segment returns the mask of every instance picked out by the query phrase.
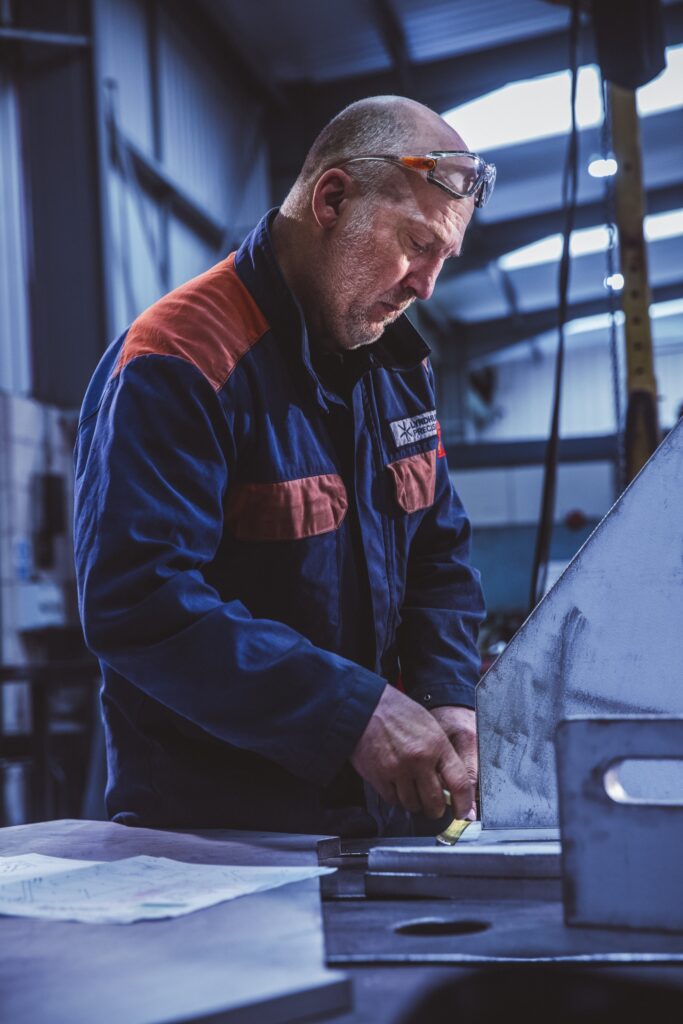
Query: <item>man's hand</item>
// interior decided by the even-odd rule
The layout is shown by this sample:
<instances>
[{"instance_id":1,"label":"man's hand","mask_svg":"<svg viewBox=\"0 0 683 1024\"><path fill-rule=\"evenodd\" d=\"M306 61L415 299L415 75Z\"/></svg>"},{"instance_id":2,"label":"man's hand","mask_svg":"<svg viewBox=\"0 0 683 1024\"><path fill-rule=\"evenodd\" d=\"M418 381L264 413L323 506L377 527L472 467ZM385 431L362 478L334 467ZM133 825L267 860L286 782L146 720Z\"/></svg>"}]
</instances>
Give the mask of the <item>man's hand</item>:
<instances>
[{"instance_id":1,"label":"man's hand","mask_svg":"<svg viewBox=\"0 0 683 1024\"><path fill-rule=\"evenodd\" d=\"M436 719L436 711L432 714L388 684L351 757L351 763L361 776L369 782L388 803L399 804L412 813L422 812L430 818L438 819L444 814L446 806L442 790L450 791L454 815L465 818L474 804L474 791L471 773L471 751L470 749L470 771L454 748L452 741ZM476 780L476 749L475 745L474 776ZM438 710L456 711L466 709L446 708Z\"/></svg>"},{"instance_id":2,"label":"man's hand","mask_svg":"<svg viewBox=\"0 0 683 1024\"><path fill-rule=\"evenodd\" d=\"M465 768L473 791L475 790L478 774L478 760L476 718L474 710L461 706L444 706L434 709L431 713L449 738ZM473 799L470 813L461 816L476 818L476 806Z\"/></svg>"}]
</instances>

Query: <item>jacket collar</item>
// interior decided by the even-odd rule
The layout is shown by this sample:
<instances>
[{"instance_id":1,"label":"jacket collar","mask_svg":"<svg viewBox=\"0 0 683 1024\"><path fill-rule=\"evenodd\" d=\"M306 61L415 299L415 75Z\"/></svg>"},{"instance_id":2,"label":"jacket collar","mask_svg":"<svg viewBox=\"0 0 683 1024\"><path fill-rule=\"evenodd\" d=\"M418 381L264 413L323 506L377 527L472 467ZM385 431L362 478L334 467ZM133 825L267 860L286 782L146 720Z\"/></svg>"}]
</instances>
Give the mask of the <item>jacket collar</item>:
<instances>
[{"instance_id":1,"label":"jacket collar","mask_svg":"<svg viewBox=\"0 0 683 1024\"><path fill-rule=\"evenodd\" d=\"M235 256L235 268L240 278L254 298L276 336L287 344L295 345L301 356L304 367L316 391L316 398L323 408L327 408L324 389L316 373L311 359L310 344L302 309L286 283L274 253L270 229L278 208L269 211L243 241ZM367 347L370 365L393 371L409 370L416 367L429 355L430 349L405 315L388 327L380 339Z\"/></svg>"}]
</instances>

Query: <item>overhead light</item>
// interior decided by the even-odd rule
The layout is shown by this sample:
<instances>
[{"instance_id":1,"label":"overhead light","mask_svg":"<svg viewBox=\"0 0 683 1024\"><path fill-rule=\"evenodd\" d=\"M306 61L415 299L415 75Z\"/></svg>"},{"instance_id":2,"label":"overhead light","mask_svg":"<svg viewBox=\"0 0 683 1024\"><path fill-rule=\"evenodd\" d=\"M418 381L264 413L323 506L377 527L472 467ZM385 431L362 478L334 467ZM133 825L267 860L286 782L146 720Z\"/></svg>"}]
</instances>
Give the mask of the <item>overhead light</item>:
<instances>
[{"instance_id":1,"label":"overhead light","mask_svg":"<svg viewBox=\"0 0 683 1024\"><path fill-rule=\"evenodd\" d=\"M558 233L505 254L499 258L499 265L504 270L515 270L557 261L561 258L563 241L562 235ZM572 234L570 241L570 255L574 257L593 254L606 251L610 243L610 231L607 225L599 225L594 227L576 230ZM646 241L653 242L683 234L683 209L648 215L644 218L644 233Z\"/></svg>"},{"instance_id":2,"label":"overhead light","mask_svg":"<svg viewBox=\"0 0 683 1024\"><path fill-rule=\"evenodd\" d=\"M644 228L645 238L649 241L654 241L661 240L677 236L683 234L683 209L682 209L650 215L645 217L644 222Z\"/></svg>"},{"instance_id":3,"label":"overhead light","mask_svg":"<svg viewBox=\"0 0 683 1024\"><path fill-rule=\"evenodd\" d=\"M568 321L565 327L566 334L577 335L603 330L607 330L610 326L612 316L608 313L601 313ZM662 319L683 314L683 298L650 304L649 311L651 319ZM620 328L625 322L625 316L623 310L616 310L614 315L616 324Z\"/></svg>"},{"instance_id":4,"label":"overhead light","mask_svg":"<svg viewBox=\"0 0 683 1024\"><path fill-rule=\"evenodd\" d=\"M568 70L558 73L512 83L444 113L443 117L466 141L469 148L477 152L566 133L571 125L570 97L571 93L571 75ZM598 66L590 65L579 69L577 84L577 121L580 128L600 125L602 118Z\"/></svg>"},{"instance_id":5,"label":"overhead light","mask_svg":"<svg viewBox=\"0 0 683 1024\"><path fill-rule=\"evenodd\" d=\"M614 274L606 276L603 281L605 288L615 291L621 291L624 286L624 276L620 273L614 273Z\"/></svg>"},{"instance_id":6,"label":"overhead light","mask_svg":"<svg viewBox=\"0 0 683 1024\"><path fill-rule=\"evenodd\" d=\"M683 298L680 298L652 304L650 307L650 316L654 319L660 319L683 314Z\"/></svg>"},{"instance_id":7,"label":"overhead light","mask_svg":"<svg viewBox=\"0 0 683 1024\"><path fill-rule=\"evenodd\" d=\"M567 322L565 326L565 333L568 335L576 335L609 329L611 322L611 315L608 313L601 313L572 320ZM618 326L622 326L626 320L622 310L615 311L615 321Z\"/></svg>"},{"instance_id":8,"label":"overhead light","mask_svg":"<svg viewBox=\"0 0 683 1024\"><path fill-rule=\"evenodd\" d=\"M642 116L647 116L667 110L674 109L683 106L683 91L680 84L683 79L683 45L666 48L666 67L660 75L636 91L638 113Z\"/></svg>"},{"instance_id":9,"label":"overhead light","mask_svg":"<svg viewBox=\"0 0 683 1024\"><path fill-rule=\"evenodd\" d=\"M614 158L595 158L588 164L588 172L592 177L599 178L607 177L615 175L618 167L617 162Z\"/></svg>"},{"instance_id":10,"label":"overhead light","mask_svg":"<svg viewBox=\"0 0 683 1024\"><path fill-rule=\"evenodd\" d=\"M483 151L567 133L571 125L571 72L565 71L512 83L444 113L443 117L466 141L471 150ZM638 111L642 118L683 106L683 45L666 48L666 67L659 77L636 91ZM576 112L578 128L594 127L603 123L600 76L596 65L585 65L578 70Z\"/></svg>"}]
</instances>

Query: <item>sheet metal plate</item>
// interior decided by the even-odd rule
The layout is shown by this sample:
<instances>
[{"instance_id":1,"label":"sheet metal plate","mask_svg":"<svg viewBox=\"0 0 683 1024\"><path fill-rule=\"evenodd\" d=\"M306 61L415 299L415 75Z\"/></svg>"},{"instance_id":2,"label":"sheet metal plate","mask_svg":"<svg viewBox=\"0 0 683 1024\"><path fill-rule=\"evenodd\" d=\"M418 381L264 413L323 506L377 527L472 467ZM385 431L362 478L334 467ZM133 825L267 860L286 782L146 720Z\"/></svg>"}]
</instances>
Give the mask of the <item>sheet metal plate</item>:
<instances>
[{"instance_id":1,"label":"sheet metal plate","mask_svg":"<svg viewBox=\"0 0 683 1024\"><path fill-rule=\"evenodd\" d=\"M555 728L561 719L574 715L683 714L681 667L683 663L683 612L681 508L683 504L683 421L673 428L642 471L627 489L481 681L477 689L482 819L486 827L511 828L557 826L559 822L554 749Z\"/></svg>"},{"instance_id":2,"label":"sheet metal plate","mask_svg":"<svg viewBox=\"0 0 683 1024\"><path fill-rule=\"evenodd\" d=\"M622 784L625 766L683 760L683 718L629 718L563 720L558 729L557 748L563 855L563 872L565 907L568 923L627 928L656 928L683 931L683 785L678 792L651 790L648 800L633 801Z\"/></svg>"},{"instance_id":3,"label":"sheet metal plate","mask_svg":"<svg viewBox=\"0 0 683 1024\"><path fill-rule=\"evenodd\" d=\"M323 1017L348 1010L351 1000L350 981L341 974L324 969L322 927L317 878L227 902L180 918L124 925L100 925L0 917L0 1019L19 1024L178 1024L203 1021L256 1021L260 1024L274 1024ZM132 828L107 822L58 821L0 829L0 855L34 852L76 858L109 860L142 853L204 863L235 864L316 864L316 837L218 831L187 834Z\"/></svg>"},{"instance_id":4,"label":"sheet metal plate","mask_svg":"<svg viewBox=\"0 0 683 1024\"><path fill-rule=\"evenodd\" d=\"M555 962L609 964L683 964L683 936L648 932L624 932L564 926L562 902L461 900L447 905L440 901L422 899L418 902L391 900L350 900L323 904L327 964L334 966L361 964L450 964ZM416 921L436 922L433 935L398 932L397 928ZM455 934L443 933L443 922L454 924Z\"/></svg>"}]
</instances>

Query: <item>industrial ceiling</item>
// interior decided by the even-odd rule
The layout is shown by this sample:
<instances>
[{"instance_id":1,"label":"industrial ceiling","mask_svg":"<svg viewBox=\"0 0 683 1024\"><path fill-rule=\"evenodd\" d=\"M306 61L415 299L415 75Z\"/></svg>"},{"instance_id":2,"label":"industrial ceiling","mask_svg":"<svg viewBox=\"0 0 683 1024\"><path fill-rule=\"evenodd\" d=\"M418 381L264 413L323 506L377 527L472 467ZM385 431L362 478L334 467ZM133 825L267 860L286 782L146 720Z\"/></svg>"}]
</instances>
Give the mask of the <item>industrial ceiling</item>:
<instances>
[{"instance_id":1,"label":"industrial ceiling","mask_svg":"<svg viewBox=\"0 0 683 1024\"><path fill-rule=\"evenodd\" d=\"M563 4L534 0L350 0L342 6L317 0L259 0L258 9L239 0L200 0L205 16L222 32L229 55L266 100L271 110L271 158L276 202L293 179L310 142L326 119L352 100L372 94L399 93L412 96L443 113L514 82L558 74L569 67L568 10ZM462 258L444 270L429 308L432 330L443 340L456 336L472 360L553 329L556 319L556 261L507 270L498 257L562 230L561 180L566 148L566 132L494 145L484 151L498 166L498 182L492 202L474 218ZM641 120L648 213L665 214L683 210L683 67L678 62L679 102ZM605 180L588 175L588 163L606 147L599 125L593 124L580 130L578 228L596 227L608 221ZM583 317L607 310L606 255L599 247L573 261L570 316ZM674 228L672 235L650 242L650 279L655 303L683 297L683 234ZM663 0L666 47L683 44L683 2ZM579 64L596 64L591 28L585 17L579 45ZM567 102L557 116L567 120ZM537 103L554 102L541 93ZM530 111L520 108L520 119Z\"/></svg>"}]
</instances>

